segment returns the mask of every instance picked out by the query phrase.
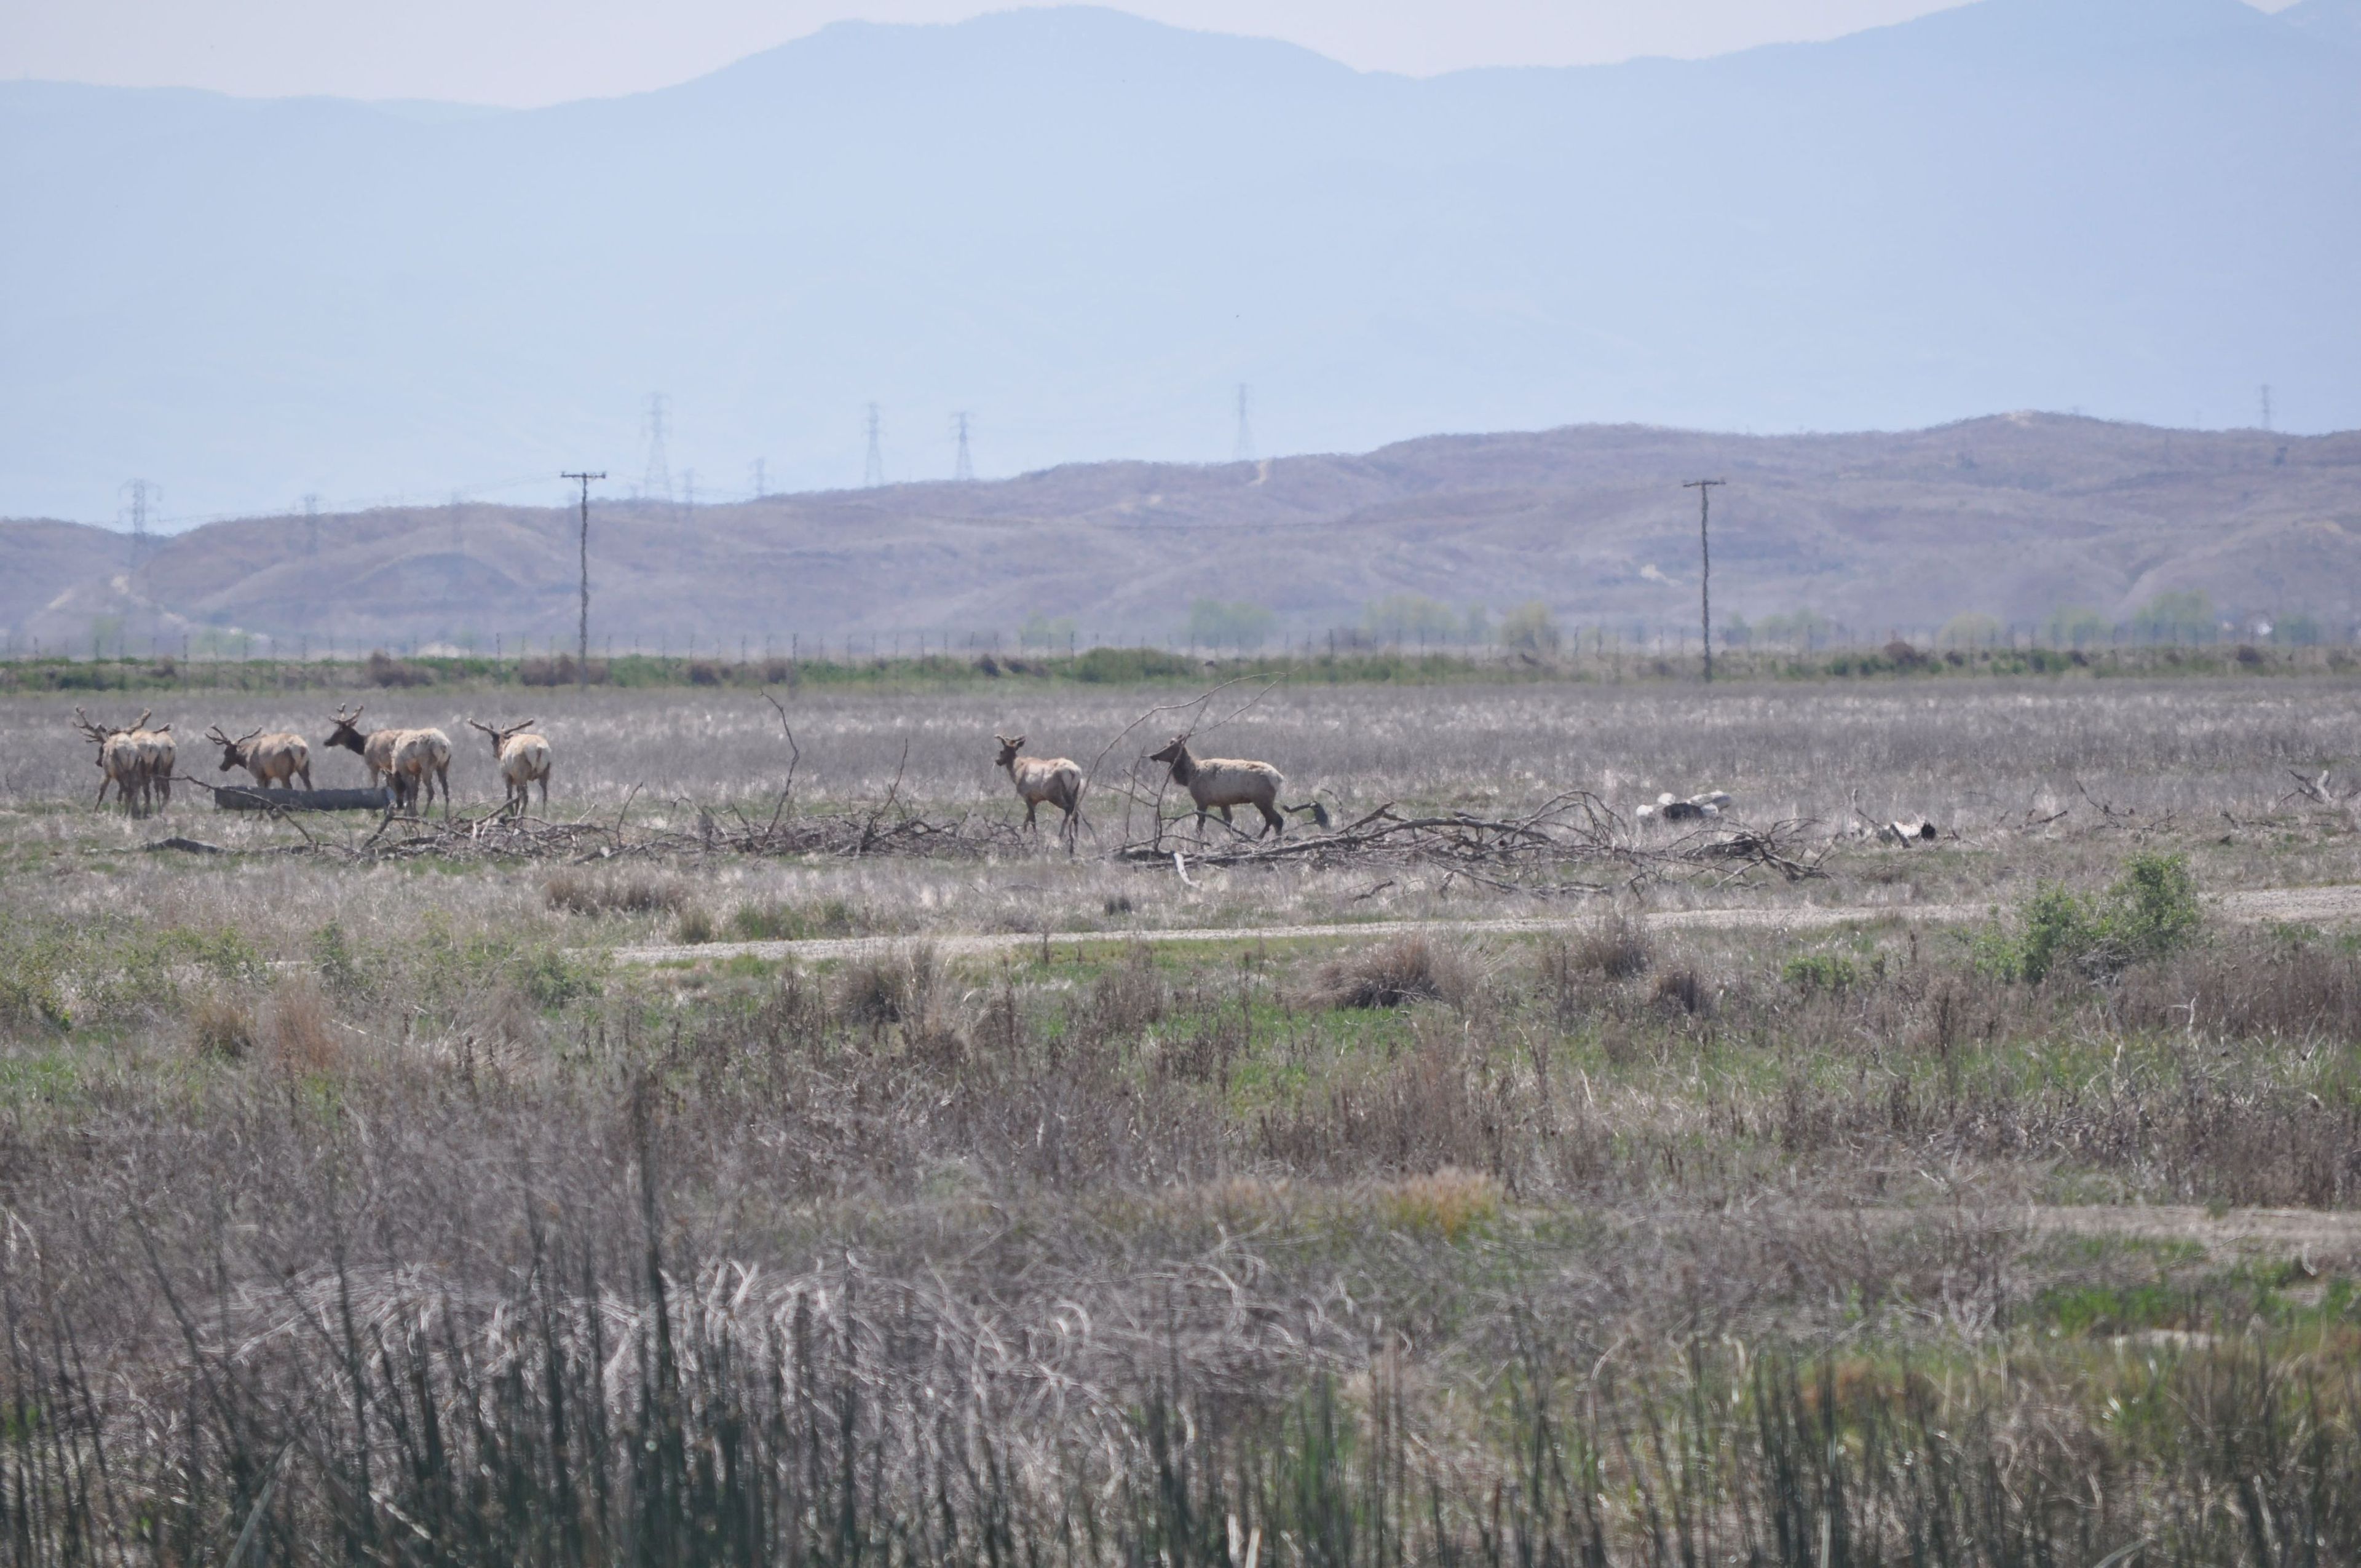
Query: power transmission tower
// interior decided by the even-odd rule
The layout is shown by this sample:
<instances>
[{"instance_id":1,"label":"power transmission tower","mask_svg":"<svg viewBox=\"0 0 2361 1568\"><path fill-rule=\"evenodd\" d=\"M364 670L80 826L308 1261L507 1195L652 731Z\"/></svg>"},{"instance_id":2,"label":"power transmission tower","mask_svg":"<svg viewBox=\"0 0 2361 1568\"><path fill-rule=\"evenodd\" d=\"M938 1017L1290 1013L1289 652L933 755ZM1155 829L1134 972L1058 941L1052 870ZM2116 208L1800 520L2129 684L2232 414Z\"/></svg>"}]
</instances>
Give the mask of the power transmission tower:
<instances>
[{"instance_id":1,"label":"power transmission tower","mask_svg":"<svg viewBox=\"0 0 2361 1568\"><path fill-rule=\"evenodd\" d=\"M864 469L864 488L878 488L886 483L880 438L880 410L875 401L867 404L867 450Z\"/></svg>"},{"instance_id":2,"label":"power transmission tower","mask_svg":"<svg viewBox=\"0 0 2361 1568\"><path fill-rule=\"evenodd\" d=\"M2273 427L2272 389L2269 384L2264 384L2260 389L2260 428L2266 433L2271 432Z\"/></svg>"},{"instance_id":3,"label":"power transmission tower","mask_svg":"<svg viewBox=\"0 0 2361 1568\"><path fill-rule=\"evenodd\" d=\"M1724 487L1728 482L1722 479L1702 479L1686 484L1683 488L1698 488L1700 493L1701 598L1701 620L1704 653L1704 679L1707 685L1712 681L1712 649L1710 638L1710 609L1709 588L1710 565L1709 542L1709 504L1711 488Z\"/></svg>"},{"instance_id":4,"label":"power transmission tower","mask_svg":"<svg viewBox=\"0 0 2361 1568\"><path fill-rule=\"evenodd\" d=\"M1255 454L1249 415L1250 403L1249 386L1241 382L1236 389L1236 429L1233 460L1241 462L1251 461Z\"/></svg>"},{"instance_id":5,"label":"power transmission tower","mask_svg":"<svg viewBox=\"0 0 2361 1568\"><path fill-rule=\"evenodd\" d=\"M573 471L563 473L560 477L578 482L580 487L580 584L577 663L577 692L587 692L588 646L588 616L589 602L588 563L588 483L607 477L605 472Z\"/></svg>"},{"instance_id":6,"label":"power transmission tower","mask_svg":"<svg viewBox=\"0 0 2361 1568\"><path fill-rule=\"evenodd\" d=\"M759 500L768 494L766 479L766 460L758 458L752 465L752 499Z\"/></svg>"},{"instance_id":7,"label":"power transmission tower","mask_svg":"<svg viewBox=\"0 0 2361 1568\"><path fill-rule=\"evenodd\" d=\"M684 507L686 511L692 515L697 505L696 491L696 471L692 468L684 470Z\"/></svg>"},{"instance_id":8,"label":"power transmission tower","mask_svg":"<svg viewBox=\"0 0 2361 1568\"><path fill-rule=\"evenodd\" d=\"M956 414L957 436L957 452L954 473L954 481L972 481L974 477L969 443L970 415L965 411Z\"/></svg>"},{"instance_id":9,"label":"power transmission tower","mask_svg":"<svg viewBox=\"0 0 2361 1568\"><path fill-rule=\"evenodd\" d=\"M306 553L308 556L316 557L318 551L319 527L319 496L315 493L308 493L302 498L306 520Z\"/></svg>"},{"instance_id":10,"label":"power transmission tower","mask_svg":"<svg viewBox=\"0 0 2361 1568\"><path fill-rule=\"evenodd\" d=\"M648 419L648 457L642 487L643 498L669 502L673 495L666 454L667 399L661 392L650 394Z\"/></svg>"},{"instance_id":11,"label":"power transmission tower","mask_svg":"<svg viewBox=\"0 0 2361 1568\"><path fill-rule=\"evenodd\" d=\"M148 521L151 495L159 493L145 478L134 478L125 486L128 499L132 564L135 568L144 562L148 553Z\"/></svg>"}]
</instances>

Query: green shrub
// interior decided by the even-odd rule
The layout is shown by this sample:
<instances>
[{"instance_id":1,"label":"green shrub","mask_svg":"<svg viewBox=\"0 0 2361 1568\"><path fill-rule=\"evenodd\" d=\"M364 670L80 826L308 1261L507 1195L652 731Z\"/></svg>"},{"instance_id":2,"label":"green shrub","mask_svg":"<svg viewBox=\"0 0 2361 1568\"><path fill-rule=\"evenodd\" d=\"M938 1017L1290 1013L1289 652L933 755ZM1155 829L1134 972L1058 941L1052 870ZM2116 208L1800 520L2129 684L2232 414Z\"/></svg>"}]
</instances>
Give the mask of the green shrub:
<instances>
[{"instance_id":1,"label":"green shrub","mask_svg":"<svg viewBox=\"0 0 2361 1568\"><path fill-rule=\"evenodd\" d=\"M1807 993L1821 992L1842 994L1855 988L1860 983L1860 972L1850 959L1841 954L1823 952L1803 955L1791 959L1782 967L1782 977L1784 981Z\"/></svg>"},{"instance_id":2,"label":"green shrub","mask_svg":"<svg viewBox=\"0 0 2361 1568\"><path fill-rule=\"evenodd\" d=\"M2026 903L2015 931L1991 927L1975 937L1973 951L1977 970L1998 978L2037 983L2061 965L2070 965L2092 979L2110 978L2134 964L2166 956L2193 938L2203 921L2196 887L2184 856L2142 853L2127 862L2123 876L2094 901L2055 884L2042 884Z\"/></svg>"}]
</instances>

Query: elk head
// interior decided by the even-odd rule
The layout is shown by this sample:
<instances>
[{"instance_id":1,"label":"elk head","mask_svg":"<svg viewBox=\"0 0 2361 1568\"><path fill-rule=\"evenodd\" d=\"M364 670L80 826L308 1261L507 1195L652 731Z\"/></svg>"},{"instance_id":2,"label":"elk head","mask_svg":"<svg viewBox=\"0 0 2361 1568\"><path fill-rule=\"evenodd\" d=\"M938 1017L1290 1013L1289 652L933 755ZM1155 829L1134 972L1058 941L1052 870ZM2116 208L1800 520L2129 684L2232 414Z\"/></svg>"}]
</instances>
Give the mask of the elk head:
<instances>
[{"instance_id":1,"label":"elk head","mask_svg":"<svg viewBox=\"0 0 2361 1568\"><path fill-rule=\"evenodd\" d=\"M1177 735L1164 749L1150 754L1149 761L1175 764L1187 754L1188 735Z\"/></svg>"},{"instance_id":2,"label":"elk head","mask_svg":"<svg viewBox=\"0 0 2361 1568\"><path fill-rule=\"evenodd\" d=\"M226 736L217 726L207 731L206 740L224 747L219 771L225 772L247 762L246 747L262 732L259 729L235 740Z\"/></svg>"},{"instance_id":3,"label":"elk head","mask_svg":"<svg viewBox=\"0 0 2361 1568\"><path fill-rule=\"evenodd\" d=\"M1020 750L1027 742L1027 737L1021 735L1015 739L995 735L1001 748L994 765L1013 772L1013 766Z\"/></svg>"},{"instance_id":4,"label":"elk head","mask_svg":"<svg viewBox=\"0 0 2361 1568\"><path fill-rule=\"evenodd\" d=\"M496 729L472 719L467 720L470 726L484 733L489 739L496 760L500 758L509 740L532 728L536 721L531 718L504 728Z\"/></svg>"},{"instance_id":5,"label":"elk head","mask_svg":"<svg viewBox=\"0 0 2361 1568\"><path fill-rule=\"evenodd\" d=\"M114 736L126 734L145 727L152 713L152 709L145 711L134 725L115 727L102 726L88 720L83 709L78 706L75 710L74 726L91 741L101 744Z\"/></svg>"},{"instance_id":6,"label":"elk head","mask_svg":"<svg viewBox=\"0 0 2361 1568\"><path fill-rule=\"evenodd\" d=\"M347 712L341 705L335 718L333 731L322 743L326 746L341 746L357 754L364 753L367 736L357 729L357 722L364 709L356 707Z\"/></svg>"}]
</instances>

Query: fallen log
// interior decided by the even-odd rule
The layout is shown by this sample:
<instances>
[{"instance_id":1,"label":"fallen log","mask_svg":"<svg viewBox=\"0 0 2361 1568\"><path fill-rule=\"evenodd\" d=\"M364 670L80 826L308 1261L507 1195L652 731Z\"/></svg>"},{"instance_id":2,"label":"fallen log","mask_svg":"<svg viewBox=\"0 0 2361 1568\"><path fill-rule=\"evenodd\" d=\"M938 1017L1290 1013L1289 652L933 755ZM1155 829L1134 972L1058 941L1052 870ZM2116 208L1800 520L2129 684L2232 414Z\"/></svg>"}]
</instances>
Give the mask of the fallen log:
<instances>
[{"instance_id":1,"label":"fallen log","mask_svg":"<svg viewBox=\"0 0 2361 1568\"><path fill-rule=\"evenodd\" d=\"M212 786L216 809L238 811L385 811L390 808L390 795L387 789L267 790L251 786Z\"/></svg>"}]
</instances>

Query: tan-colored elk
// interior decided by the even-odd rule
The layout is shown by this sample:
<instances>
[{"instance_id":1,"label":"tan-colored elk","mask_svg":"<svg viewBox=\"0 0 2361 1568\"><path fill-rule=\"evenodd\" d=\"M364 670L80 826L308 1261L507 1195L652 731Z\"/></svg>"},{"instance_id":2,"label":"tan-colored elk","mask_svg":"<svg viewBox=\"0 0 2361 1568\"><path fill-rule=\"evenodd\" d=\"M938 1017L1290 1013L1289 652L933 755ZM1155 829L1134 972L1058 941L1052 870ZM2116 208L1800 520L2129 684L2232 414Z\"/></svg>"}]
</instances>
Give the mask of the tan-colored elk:
<instances>
[{"instance_id":1,"label":"tan-colored elk","mask_svg":"<svg viewBox=\"0 0 2361 1568\"><path fill-rule=\"evenodd\" d=\"M131 732L129 739L137 754L143 794L159 801L162 807L169 808L171 786L176 765L176 747L169 724L151 730L146 727L146 718L144 714L141 722Z\"/></svg>"},{"instance_id":2,"label":"tan-colored elk","mask_svg":"<svg viewBox=\"0 0 2361 1568\"><path fill-rule=\"evenodd\" d=\"M472 719L467 722L486 735L491 745L496 763L508 793L507 806L522 817L528 807L531 784L539 784L543 808L546 813L552 751L545 738L531 729L536 721L530 719L499 729Z\"/></svg>"},{"instance_id":3,"label":"tan-colored elk","mask_svg":"<svg viewBox=\"0 0 2361 1568\"><path fill-rule=\"evenodd\" d=\"M1263 821L1255 837L1284 833L1286 822L1277 805L1285 779L1278 769L1263 762L1230 759L1196 759L1188 749L1188 737L1181 734L1148 760L1170 764L1170 779L1187 790L1195 805L1198 831L1202 835L1208 812L1218 811L1225 824L1235 827L1232 807L1251 806L1258 811Z\"/></svg>"},{"instance_id":4,"label":"tan-colored elk","mask_svg":"<svg viewBox=\"0 0 2361 1568\"><path fill-rule=\"evenodd\" d=\"M361 757L369 773L369 786L377 788L381 779L392 787L394 805L417 812L417 796L422 788L431 801L434 781L441 780L447 817L451 808L446 773L451 753L449 739L441 730L390 728L365 733L357 726L363 708L346 709L340 706L330 735L322 744L349 750Z\"/></svg>"},{"instance_id":5,"label":"tan-colored elk","mask_svg":"<svg viewBox=\"0 0 2361 1568\"><path fill-rule=\"evenodd\" d=\"M1008 771L1018 797L1027 804L1026 828L1038 833L1037 811L1040 803L1051 804L1064 814L1059 835L1071 847L1078 838L1080 801L1083 787L1083 773L1080 766L1067 758L1021 758L1018 753L1027 742L1027 736L1010 738L995 735L1001 748L995 765Z\"/></svg>"},{"instance_id":6,"label":"tan-colored elk","mask_svg":"<svg viewBox=\"0 0 2361 1568\"><path fill-rule=\"evenodd\" d=\"M263 733L259 729L233 740L217 726L208 730L206 740L223 747L218 771L225 773L239 766L249 772L258 788L268 789L274 783L291 791L299 776L305 790L312 789L308 745L301 736L291 732Z\"/></svg>"},{"instance_id":7,"label":"tan-colored elk","mask_svg":"<svg viewBox=\"0 0 2361 1568\"><path fill-rule=\"evenodd\" d=\"M93 808L103 806L109 784L115 788L119 803L132 815L143 815L148 799L147 780L136 736L153 714L150 709L132 727L109 728L91 722L82 707L75 708L75 727L98 747L96 764L103 774Z\"/></svg>"},{"instance_id":8,"label":"tan-colored elk","mask_svg":"<svg viewBox=\"0 0 2361 1568\"><path fill-rule=\"evenodd\" d=\"M430 806L439 784L447 820L453 809L447 773L453 748L447 735L437 728L405 729L395 750L392 765L398 796L407 802L412 816L418 815L421 795Z\"/></svg>"}]
</instances>

